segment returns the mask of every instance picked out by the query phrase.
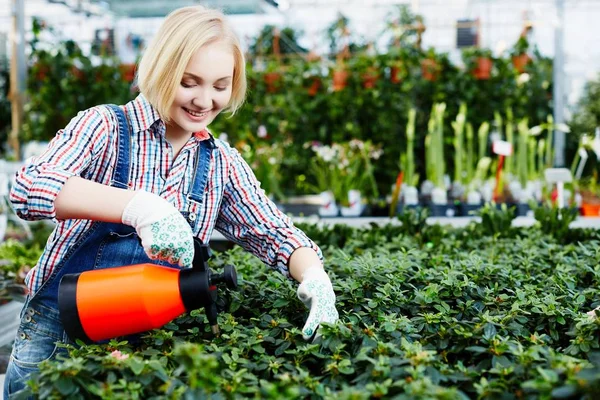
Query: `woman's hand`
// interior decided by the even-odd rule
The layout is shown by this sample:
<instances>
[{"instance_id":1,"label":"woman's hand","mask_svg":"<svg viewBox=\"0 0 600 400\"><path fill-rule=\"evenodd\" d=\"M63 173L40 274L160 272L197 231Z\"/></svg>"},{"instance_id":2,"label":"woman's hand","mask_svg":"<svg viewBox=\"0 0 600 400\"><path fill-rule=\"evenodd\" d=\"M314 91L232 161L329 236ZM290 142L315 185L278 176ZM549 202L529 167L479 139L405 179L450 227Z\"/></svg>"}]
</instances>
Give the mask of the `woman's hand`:
<instances>
[{"instance_id":1,"label":"woman's hand","mask_svg":"<svg viewBox=\"0 0 600 400\"><path fill-rule=\"evenodd\" d=\"M194 254L193 235L190 226L178 210L167 201L159 196L152 193L140 190L135 195L125 207L122 216L122 223L134 227L142 242L142 246L150 259L160 260L186 267L192 264Z\"/></svg>"},{"instance_id":2,"label":"woman's hand","mask_svg":"<svg viewBox=\"0 0 600 400\"><path fill-rule=\"evenodd\" d=\"M339 314L335 307L335 302L336 298L332 286L331 282L327 274L320 265L307 269L303 274L303 278L298 288L297 292L298 298L310 309L308 318L302 330L303 336L305 340L318 337L317 330L321 322L334 323L339 319Z\"/></svg>"}]
</instances>

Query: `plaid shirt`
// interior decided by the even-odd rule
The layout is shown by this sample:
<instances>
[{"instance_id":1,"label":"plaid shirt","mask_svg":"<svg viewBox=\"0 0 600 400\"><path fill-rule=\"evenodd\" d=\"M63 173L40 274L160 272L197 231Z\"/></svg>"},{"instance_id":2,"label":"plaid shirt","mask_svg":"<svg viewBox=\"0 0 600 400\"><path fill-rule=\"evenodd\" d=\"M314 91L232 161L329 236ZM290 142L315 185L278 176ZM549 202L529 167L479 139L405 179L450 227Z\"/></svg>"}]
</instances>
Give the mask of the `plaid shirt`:
<instances>
[{"instance_id":1,"label":"plaid shirt","mask_svg":"<svg viewBox=\"0 0 600 400\"><path fill-rule=\"evenodd\" d=\"M187 195L192 184L195 155L201 141L211 139L207 131L197 132L188 141L175 159L165 136L166 127L156 111L143 96L139 96L122 107L130 120L132 134L130 190L142 189L160 195L180 210L194 212L198 219L194 234L205 243L209 241L215 227L222 234L259 258L268 265L289 277L288 261L293 251L300 247L312 247L322 259L321 249L301 231L294 226L290 218L277 209L264 193L250 168L237 151L226 143L215 139L216 148L213 152L203 203L189 202ZM113 114L105 107L94 107L78 114L64 129L59 131L43 154L35 158L20 170L11 189L10 198L19 216L25 220L55 219L54 201L69 177L76 176L109 185L116 164L117 146L117 122ZM91 220L56 220L57 226L49 238L40 260L27 276L26 283L32 294L37 291L69 249L93 223Z\"/></svg>"}]
</instances>

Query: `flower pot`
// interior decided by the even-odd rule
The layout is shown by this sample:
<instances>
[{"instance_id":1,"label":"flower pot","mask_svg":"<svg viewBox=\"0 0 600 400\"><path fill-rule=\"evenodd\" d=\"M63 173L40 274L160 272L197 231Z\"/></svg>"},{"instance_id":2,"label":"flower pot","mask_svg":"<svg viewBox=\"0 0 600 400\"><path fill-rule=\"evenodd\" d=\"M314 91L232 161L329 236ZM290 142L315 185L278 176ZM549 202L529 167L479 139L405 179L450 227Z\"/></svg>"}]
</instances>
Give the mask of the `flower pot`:
<instances>
[{"instance_id":1,"label":"flower pot","mask_svg":"<svg viewBox=\"0 0 600 400\"><path fill-rule=\"evenodd\" d=\"M335 217L339 216L339 209L335 201L334 194L330 191L325 191L320 193L321 205L318 210L319 216L324 217Z\"/></svg>"},{"instance_id":2,"label":"flower pot","mask_svg":"<svg viewBox=\"0 0 600 400\"><path fill-rule=\"evenodd\" d=\"M120 70L122 75L122 79L127 82L131 82L135 79L136 65L134 64L121 64L119 67Z\"/></svg>"},{"instance_id":3,"label":"flower pot","mask_svg":"<svg viewBox=\"0 0 600 400\"><path fill-rule=\"evenodd\" d=\"M581 205L581 212L583 216L598 217L600 216L600 204L590 203L583 202Z\"/></svg>"},{"instance_id":4,"label":"flower pot","mask_svg":"<svg viewBox=\"0 0 600 400\"><path fill-rule=\"evenodd\" d=\"M345 217L357 217L362 216L367 206L362 202L361 192L357 190L349 190L348 195L349 207L341 207L341 215Z\"/></svg>"},{"instance_id":5,"label":"flower pot","mask_svg":"<svg viewBox=\"0 0 600 400\"><path fill-rule=\"evenodd\" d=\"M390 72L390 81L395 84L400 83L402 80L402 68L399 66L392 66Z\"/></svg>"},{"instance_id":6,"label":"flower pot","mask_svg":"<svg viewBox=\"0 0 600 400\"><path fill-rule=\"evenodd\" d=\"M279 82L282 75L278 72L267 72L269 73L265 73L263 77L265 82L267 86L267 92L271 93L275 93L277 91Z\"/></svg>"},{"instance_id":7,"label":"flower pot","mask_svg":"<svg viewBox=\"0 0 600 400\"><path fill-rule=\"evenodd\" d=\"M362 75L363 83L363 87L366 89L370 89L374 88L379 77L379 75L378 70L374 67L369 67L367 71Z\"/></svg>"},{"instance_id":8,"label":"flower pot","mask_svg":"<svg viewBox=\"0 0 600 400\"><path fill-rule=\"evenodd\" d=\"M513 56L512 58L512 62L515 69L520 73L522 73L527 65L531 60L531 59L528 54L524 53L522 54Z\"/></svg>"},{"instance_id":9,"label":"flower pot","mask_svg":"<svg viewBox=\"0 0 600 400\"><path fill-rule=\"evenodd\" d=\"M344 70L336 70L334 71L333 72L333 91L339 91L343 90L346 86L347 84L347 80L349 75L348 71Z\"/></svg>"},{"instance_id":10,"label":"flower pot","mask_svg":"<svg viewBox=\"0 0 600 400\"><path fill-rule=\"evenodd\" d=\"M317 77L313 77L311 80L311 83L307 90L309 96L314 97L318 92L321 86L321 79Z\"/></svg>"},{"instance_id":11,"label":"flower pot","mask_svg":"<svg viewBox=\"0 0 600 400\"><path fill-rule=\"evenodd\" d=\"M401 190L402 200L402 204L406 205L407 206L418 205L419 203L418 194L418 190L416 187L412 186L405 186L407 185L403 186Z\"/></svg>"},{"instance_id":12,"label":"flower pot","mask_svg":"<svg viewBox=\"0 0 600 400\"><path fill-rule=\"evenodd\" d=\"M428 81L436 81L438 77L439 73L439 66L436 60L432 59L425 59L421 61L421 69L423 78Z\"/></svg>"},{"instance_id":13,"label":"flower pot","mask_svg":"<svg viewBox=\"0 0 600 400\"><path fill-rule=\"evenodd\" d=\"M487 80L490 78L493 65L493 63L491 59L487 57L479 57L477 60L477 64L475 69L473 70L473 74L476 79L481 80Z\"/></svg>"}]
</instances>

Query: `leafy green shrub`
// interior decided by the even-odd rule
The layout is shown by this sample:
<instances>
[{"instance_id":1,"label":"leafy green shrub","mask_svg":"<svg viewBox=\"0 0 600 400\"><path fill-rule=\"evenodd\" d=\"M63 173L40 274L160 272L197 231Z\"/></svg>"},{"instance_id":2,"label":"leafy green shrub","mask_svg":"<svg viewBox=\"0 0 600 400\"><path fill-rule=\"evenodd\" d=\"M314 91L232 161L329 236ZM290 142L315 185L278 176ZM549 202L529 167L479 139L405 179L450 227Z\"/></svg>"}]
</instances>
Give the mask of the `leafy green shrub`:
<instances>
[{"instance_id":1,"label":"leafy green shrub","mask_svg":"<svg viewBox=\"0 0 600 400\"><path fill-rule=\"evenodd\" d=\"M476 223L462 229L435 227L436 242L425 242L409 228L401 226L372 227L365 229L311 227L310 235L329 244L323 246L341 314L340 323L323 326L321 339L315 343L306 343L299 333L307 312L295 295L296 284L267 269L256 258L238 248L219 254L212 263L215 270L228 263L238 266L241 290L228 294L228 311L219 315L220 337L213 338L203 310L191 311L160 329L143 334L140 344L114 340L107 344L70 348L70 360L47 362L32 379L30 391L40 398L304 398L346 399L395 398L401 399L422 398L547 398L570 395L594 397L598 392L598 365L590 352L600 350L600 321L587 318L583 313L600 303L600 241L596 232L581 230L578 234L581 242L565 244L536 227L507 236L498 231L513 214L490 208L490 236L482 234L482 227Z\"/></svg>"}]
</instances>

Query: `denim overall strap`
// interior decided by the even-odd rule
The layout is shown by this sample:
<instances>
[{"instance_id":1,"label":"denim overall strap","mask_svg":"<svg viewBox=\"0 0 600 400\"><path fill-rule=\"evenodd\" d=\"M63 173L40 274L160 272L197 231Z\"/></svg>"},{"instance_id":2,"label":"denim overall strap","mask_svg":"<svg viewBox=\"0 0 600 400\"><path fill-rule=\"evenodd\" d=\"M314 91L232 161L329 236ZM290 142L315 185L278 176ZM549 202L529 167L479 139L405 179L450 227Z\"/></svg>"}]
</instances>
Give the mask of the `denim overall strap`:
<instances>
[{"instance_id":1,"label":"denim overall strap","mask_svg":"<svg viewBox=\"0 0 600 400\"><path fill-rule=\"evenodd\" d=\"M196 232L196 225L200 219L192 212L193 202L200 204L203 202L203 197L208 179L210 168L212 153L216 147L212 136L210 139L201 141L196 153L194 164L194 173L192 183L192 187L187 197L188 203L187 219L191 227L193 232Z\"/></svg>"},{"instance_id":2,"label":"denim overall strap","mask_svg":"<svg viewBox=\"0 0 600 400\"><path fill-rule=\"evenodd\" d=\"M188 198L198 203L202 203L209 172L212 153L216 147L213 137L209 139L201 141L197 151L194 169L194 176L193 185Z\"/></svg>"},{"instance_id":3,"label":"denim overall strap","mask_svg":"<svg viewBox=\"0 0 600 400\"><path fill-rule=\"evenodd\" d=\"M130 132L128 119L123 110L117 105L110 104L106 106L112 110L116 117L118 122L118 129L117 164L111 182L111 186L126 189L128 188L130 170L131 158L131 132Z\"/></svg>"}]
</instances>

